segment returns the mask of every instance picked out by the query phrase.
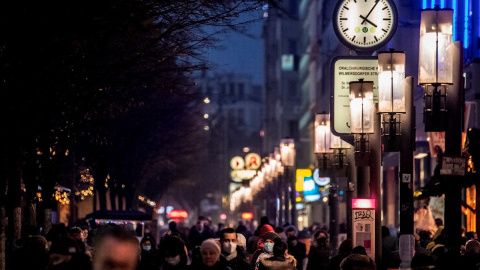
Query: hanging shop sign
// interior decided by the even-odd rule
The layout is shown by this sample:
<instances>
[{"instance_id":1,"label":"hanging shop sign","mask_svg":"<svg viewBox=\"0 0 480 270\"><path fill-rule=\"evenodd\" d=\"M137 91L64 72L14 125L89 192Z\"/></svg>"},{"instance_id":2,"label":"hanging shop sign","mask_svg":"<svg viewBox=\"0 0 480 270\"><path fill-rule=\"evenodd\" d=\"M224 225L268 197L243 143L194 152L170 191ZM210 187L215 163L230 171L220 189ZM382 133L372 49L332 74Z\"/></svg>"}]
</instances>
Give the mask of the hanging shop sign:
<instances>
[{"instance_id":1,"label":"hanging shop sign","mask_svg":"<svg viewBox=\"0 0 480 270\"><path fill-rule=\"evenodd\" d=\"M320 186L325 186L329 184L330 182L330 177L320 177L319 174L319 170L317 167L314 171L313 176L313 178L316 184Z\"/></svg>"},{"instance_id":2,"label":"hanging shop sign","mask_svg":"<svg viewBox=\"0 0 480 270\"><path fill-rule=\"evenodd\" d=\"M232 170L231 173L231 177L232 181L237 182L241 182L244 180L249 180L253 178L260 167L262 163L260 155L253 153L249 153L243 158L239 156L236 156L231 159L230 164Z\"/></svg>"},{"instance_id":3,"label":"hanging shop sign","mask_svg":"<svg viewBox=\"0 0 480 270\"><path fill-rule=\"evenodd\" d=\"M303 195L305 199L307 202L311 202L319 200L321 197L320 192L318 187L313 179L313 177L309 176L310 177L305 177L303 183Z\"/></svg>"}]
</instances>

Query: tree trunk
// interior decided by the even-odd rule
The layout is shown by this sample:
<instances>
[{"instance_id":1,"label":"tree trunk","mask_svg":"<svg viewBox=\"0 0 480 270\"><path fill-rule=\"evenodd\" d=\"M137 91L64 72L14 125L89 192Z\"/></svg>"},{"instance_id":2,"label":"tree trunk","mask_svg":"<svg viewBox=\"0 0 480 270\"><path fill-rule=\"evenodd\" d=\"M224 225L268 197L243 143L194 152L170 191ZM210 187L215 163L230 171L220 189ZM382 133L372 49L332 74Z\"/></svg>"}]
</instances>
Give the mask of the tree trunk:
<instances>
[{"instance_id":1,"label":"tree trunk","mask_svg":"<svg viewBox=\"0 0 480 270\"><path fill-rule=\"evenodd\" d=\"M44 211L44 219L43 223L44 233L47 234L50 230L52 227L52 209L50 208L45 208Z\"/></svg>"},{"instance_id":2,"label":"tree trunk","mask_svg":"<svg viewBox=\"0 0 480 270\"><path fill-rule=\"evenodd\" d=\"M25 210L25 224L30 226L37 227L37 203L33 202L31 203L27 203Z\"/></svg>"},{"instance_id":3,"label":"tree trunk","mask_svg":"<svg viewBox=\"0 0 480 270\"><path fill-rule=\"evenodd\" d=\"M0 207L0 270L6 270L6 221L5 223L6 217L6 209L5 205L2 204Z\"/></svg>"}]
</instances>

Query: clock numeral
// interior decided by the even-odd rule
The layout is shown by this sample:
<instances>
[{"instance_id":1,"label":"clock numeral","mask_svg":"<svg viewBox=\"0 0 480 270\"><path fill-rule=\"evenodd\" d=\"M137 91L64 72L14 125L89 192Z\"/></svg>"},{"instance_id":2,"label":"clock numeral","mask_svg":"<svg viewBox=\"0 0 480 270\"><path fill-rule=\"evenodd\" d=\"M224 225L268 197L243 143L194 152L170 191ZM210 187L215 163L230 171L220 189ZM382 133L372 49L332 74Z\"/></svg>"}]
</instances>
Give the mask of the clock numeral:
<instances>
[{"instance_id":1,"label":"clock numeral","mask_svg":"<svg viewBox=\"0 0 480 270\"><path fill-rule=\"evenodd\" d=\"M345 32L349 29L347 28L342 31L343 32Z\"/></svg>"},{"instance_id":2,"label":"clock numeral","mask_svg":"<svg viewBox=\"0 0 480 270\"><path fill-rule=\"evenodd\" d=\"M348 18L340 18L340 20L348 20Z\"/></svg>"},{"instance_id":3,"label":"clock numeral","mask_svg":"<svg viewBox=\"0 0 480 270\"><path fill-rule=\"evenodd\" d=\"M385 18L382 20L391 20L391 18Z\"/></svg>"},{"instance_id":4,"label":"clock numeral","mask_svg":"<svg viewBox=\"0 0 480 270\"><path fill-rule=\"evenodd\" d=\"M385 7L381 9L384 10L388 8L388 6L385 6Z\"/></svg>"},{"instance_id":5,"label":"clock numeral","mask_svg":"<svg viewBox=\"0 0 480 270\"><path fill-rule=\"evenodd\" d=\"M375 41L378 41L377 37L375 35L374 37Z\"/></svg>"},{"instance_id":6,"label":"clock numeral","mask_svg":"<svg viewBox=\"0 0 480 270\"><path fill-rule=\"evenodd\" d=\"M364 42L363 42L365 45L366 41L366 37L364 37Z\"/></svg>"},{"instance_id":7,"label":"clock numeral","mask_svg":"<svg viewBox=\"0 0 480 270\"><path fill-rule=\"evenodd\" d=\"M357 36L353 36L352 41L354 41L356 37Z\"/></svg>"},{"instance_id":8,"label":"clock numeral","mask_svg":"<svg viewBox=\"0 0 480 270\"><path fill-rule=\"evenodd\" d=\"M383 30L386 34L388 31L382 28L382 32Z\"/></svg>"},{"instance_id":9,"label":"clock numeral","mask_svg":"<svg viewBox=\"0 0 480 270\"><path fill-rule=\"evenodd\" d=\"M349 8L345 6L343 6L344 9L349 10Z\"/></svg>"}]
</instances>

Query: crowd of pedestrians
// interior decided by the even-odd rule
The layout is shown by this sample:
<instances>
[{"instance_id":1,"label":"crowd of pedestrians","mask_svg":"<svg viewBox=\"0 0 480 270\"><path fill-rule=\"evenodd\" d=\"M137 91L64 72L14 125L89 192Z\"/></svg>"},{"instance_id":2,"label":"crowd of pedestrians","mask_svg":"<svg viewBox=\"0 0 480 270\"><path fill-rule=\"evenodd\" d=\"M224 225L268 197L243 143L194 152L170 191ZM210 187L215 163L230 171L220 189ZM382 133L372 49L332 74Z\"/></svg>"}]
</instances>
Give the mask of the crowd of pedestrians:
<instances>
[{"instance_id":1,"label":"crowd of pedestrians","mask_svg":"<svg viewBox=\"0 0 480 270\"><path fill-rule=\"evenodd\" d=\"M350 238L342 241L336 250L330 245L328 228L316 224L299 231L297 227L287 224L275 227L264 216L256 228L250 228L250 224L240 223L234 228L219 224L215 227L208 218L200 217L195 225L190 228L178 228L175 222L170 222L166 231L162 232L157 239L148 229L140 240L130 231L118 225L110 224L92 228L85 226L55 226L45 235L30 233L15 243L16 249L11 253L12 259L8 269L15 270L111 270L115 269L130 270L342 270L399 269L400 263L398 235L394 228L382 227L382 261L376 262L368 256L365 247L354 244ZM480 269L480 245L475 232L464 232L461 253L452 255L446 247L446 237L443 227L440 223L436 232L416 231L415 253L410 267L415 270L428 269L452 269L452 263L455 269Z\"/></svg>"}]
</instances>

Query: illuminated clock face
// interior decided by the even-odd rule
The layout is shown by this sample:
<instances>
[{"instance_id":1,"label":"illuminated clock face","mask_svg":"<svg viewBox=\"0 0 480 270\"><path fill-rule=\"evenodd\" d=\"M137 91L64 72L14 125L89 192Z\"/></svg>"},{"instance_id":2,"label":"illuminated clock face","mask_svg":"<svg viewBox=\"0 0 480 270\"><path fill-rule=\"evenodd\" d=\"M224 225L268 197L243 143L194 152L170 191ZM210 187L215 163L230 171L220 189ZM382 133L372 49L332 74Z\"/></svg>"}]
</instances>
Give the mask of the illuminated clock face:
<instances>
[{"instance_id":1,"label":"illuminated clock face","mask_svg":"<svg viewBox=\"0 0 480 270\"><path fill-rule=\"evenodd\" d=\"M397 23L397 12L394 3L389 0L340 0L336 7L333 20L334 20L335 31L338 37L344 44L353 49L358 50L374 50L384 45L390 40L396 29Z\"/></svg>"}]
</instances>

